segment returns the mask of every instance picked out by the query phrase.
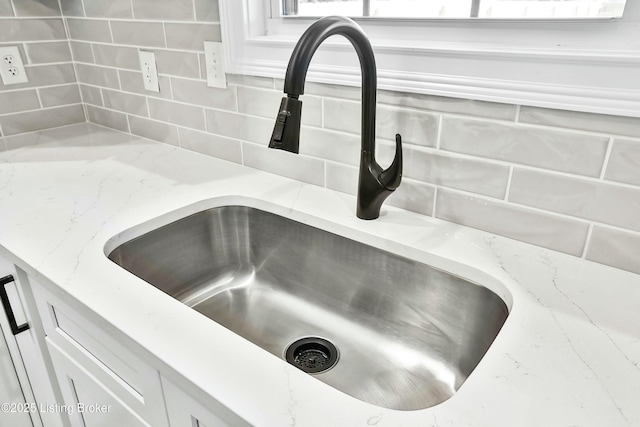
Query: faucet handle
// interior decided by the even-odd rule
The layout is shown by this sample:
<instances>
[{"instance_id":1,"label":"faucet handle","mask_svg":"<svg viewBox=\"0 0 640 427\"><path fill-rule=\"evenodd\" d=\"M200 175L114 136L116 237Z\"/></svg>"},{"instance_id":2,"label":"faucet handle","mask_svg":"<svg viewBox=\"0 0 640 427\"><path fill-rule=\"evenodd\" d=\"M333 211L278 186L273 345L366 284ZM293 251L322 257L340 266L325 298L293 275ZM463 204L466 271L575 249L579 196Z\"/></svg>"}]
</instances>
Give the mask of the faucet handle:
<instances>
[{"instance_id":1,"label":"faucet handle","mask_svg":"<svg viewBox=\"0 0 640 427\"><path fill-rule=\"evenodd\" d=\"M401 182L403 166L402 146L401 135L397 133L395 137L396 144L394 160L390 166L380 174L379 179L380 183L388 190L393 191L399 186Z\"/></svg>"}]
</instances>

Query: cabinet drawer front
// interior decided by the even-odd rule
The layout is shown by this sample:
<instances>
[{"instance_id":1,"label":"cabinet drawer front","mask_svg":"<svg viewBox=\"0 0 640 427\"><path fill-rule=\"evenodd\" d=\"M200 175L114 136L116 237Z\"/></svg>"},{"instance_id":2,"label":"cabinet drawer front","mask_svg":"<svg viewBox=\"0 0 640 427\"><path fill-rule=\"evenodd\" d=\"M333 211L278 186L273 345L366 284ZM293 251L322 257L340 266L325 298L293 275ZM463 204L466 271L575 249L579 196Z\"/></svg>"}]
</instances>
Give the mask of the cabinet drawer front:
<instances>
[{"instance_id":1,"label":"cabinet drawer front","mask_svg":"<svg viewBox=\"0 0 640 427\"><path fill-rule=\"evenodd\" d=\"M96 331L89 332L88 329L95 329L85 322L82 327L57 306L52 306L52 310L54 314L57 325L56 329L53 333L64 333L68 339L71 339L93 356L96 360L103 364L132 389L132 391L141 395L143 394L140 375L140 370L143 365L139 359L120 346L111 346L115 343L110 343L109 348L105 347L106 341L99 341Z\"/></svg>"}]
</instances>

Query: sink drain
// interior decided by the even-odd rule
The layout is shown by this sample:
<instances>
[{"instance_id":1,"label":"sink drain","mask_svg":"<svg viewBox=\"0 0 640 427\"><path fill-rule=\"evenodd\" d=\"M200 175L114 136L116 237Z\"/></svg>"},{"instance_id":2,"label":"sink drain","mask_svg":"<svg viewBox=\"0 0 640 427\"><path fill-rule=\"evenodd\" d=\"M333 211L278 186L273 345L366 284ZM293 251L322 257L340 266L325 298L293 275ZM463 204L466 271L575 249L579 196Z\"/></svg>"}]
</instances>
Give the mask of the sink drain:
<instances>
[{"instance_id":1,"label":"sink drain","mask_svg":"<svg viewBox=\"0 0 640 427\"><path fill-rule=\"evenodd\" d=\"M311 374L323 372L333 367L338 362L338 350L332 343L325 339L317 337L306 337L293 342L287 349L285 355L286 361L304 371Z\"/></svg>"}]
</instances>

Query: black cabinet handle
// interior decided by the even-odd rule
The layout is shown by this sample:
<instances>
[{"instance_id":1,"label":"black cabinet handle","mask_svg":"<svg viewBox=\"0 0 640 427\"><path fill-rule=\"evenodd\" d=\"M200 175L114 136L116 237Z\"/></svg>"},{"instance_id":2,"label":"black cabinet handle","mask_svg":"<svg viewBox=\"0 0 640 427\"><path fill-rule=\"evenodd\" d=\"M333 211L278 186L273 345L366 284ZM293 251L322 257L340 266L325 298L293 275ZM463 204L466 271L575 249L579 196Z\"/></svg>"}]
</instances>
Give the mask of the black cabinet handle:
<instances>
[{"instance_id":1,"label":"black cabinet handle","mask_svg":"<svg viewBox=\"0 0 640 427\"><path fill-rule=\"evenodd\" d=\"M9 322L13 335L16 335L29 329L28 323L18 326L6 291L5 285L9 283L14 282L14 278L11 274L0 279L0 298Z\"/></svg>"}]
</instances>

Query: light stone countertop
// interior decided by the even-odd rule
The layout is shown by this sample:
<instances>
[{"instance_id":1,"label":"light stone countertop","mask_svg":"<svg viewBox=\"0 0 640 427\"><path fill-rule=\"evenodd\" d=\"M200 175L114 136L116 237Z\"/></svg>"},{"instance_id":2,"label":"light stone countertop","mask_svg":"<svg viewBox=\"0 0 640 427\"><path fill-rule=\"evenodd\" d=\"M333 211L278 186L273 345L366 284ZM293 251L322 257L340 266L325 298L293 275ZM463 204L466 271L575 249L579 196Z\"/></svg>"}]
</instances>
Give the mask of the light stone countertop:
<instances>
[{"instance_id":1,"label":"light stone countertop","mask_svg":"<svg viewBox=\"0 0 640 427\"><path fill-rule=\"evenodd\" d=\"M251 423L263 426L485 426L640 426L640 276L527 244L384 205L380 219L364 222L356 218L354 197L89 124L82 124L0 140L0 251L39 281L53 283L61 295L69 294L157 357L152 362L168 368L171 379L190 387L183 377ZM209 207L238 203L271 211L435 266L491 288L507 302L511 314L481 363L452 398L434 407L416 411L399 411L380 408L346 395L309 376L171 298L108 260L104 252L132 236L130 228L148 229Z\"/></svg>"}]
</instances>

